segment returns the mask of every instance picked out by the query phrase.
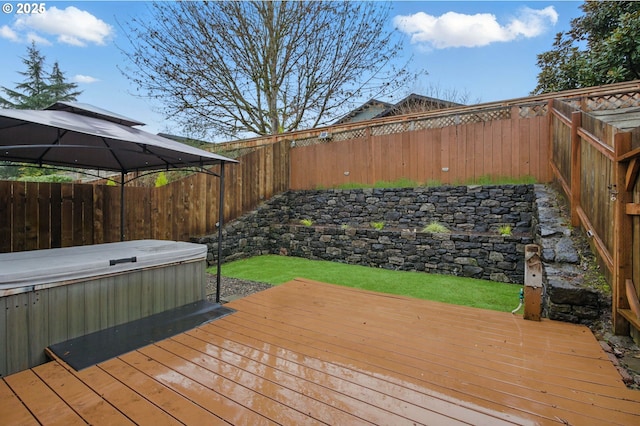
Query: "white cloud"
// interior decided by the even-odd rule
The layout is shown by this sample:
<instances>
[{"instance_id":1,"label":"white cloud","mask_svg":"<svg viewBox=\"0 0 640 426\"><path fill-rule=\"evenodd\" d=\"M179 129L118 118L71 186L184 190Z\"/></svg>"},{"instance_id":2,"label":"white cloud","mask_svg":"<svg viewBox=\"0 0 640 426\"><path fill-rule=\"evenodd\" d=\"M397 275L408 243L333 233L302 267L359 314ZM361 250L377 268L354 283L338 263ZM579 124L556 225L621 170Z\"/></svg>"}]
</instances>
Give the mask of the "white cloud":
<instances>
[{"instance_id":1,"label":"white cloud","mask_svg":"<svg viewBox=\"0 0 640 426\"><path fill-rule=\"evenodd\" d=\"M19 37L17 33L8 26L7 25L3 25L0 29L0 37L7 39L11 41L19 41Z\"/></svg>"},{"instance_id":2,"label":"white cloud","mask_svg":"<svg viewBox=\"0 0 640 426\"><path fill-rule=\"evenodd\" d=\"M32 32L30 32L26 35L26 39L29 43L34 42L38 45L42 46L43 45L48 46L52 44L50 41L45 38L40 36L36 33Z\"/></svg>"},{"instance_id":3,"label":"white cloud","mask_svg":"<svg viewBox=\"0 0 640 426\"><path fill-rule=\"evenodd\" d=\"M113 27L89 13L72 6L65 9L59 9L55 7L48 8L45 13L20 16L16 21L14 28L21 30L29 30L54 36L56 36L59 42L76 46L85 46L91 43L103 46L113 33Z\"/></svg>"},{"instance_id":4,"label":"white cloud","mask_svg":"<svg viewBox=\"0 0 640 426\"><path fill-rule=\"evenodd\" d=\"M94 77L78 74L72 78L72 82L73 81L77 83L88 83L86 84L94 83L100 81L100 80Z\"/></svg>"},{"instance_id":5,"label":"white cloud","mask_svg":"<svg viewBox=\"0 0 640 426\"><path fill-rule=\"evenodd\" d=\"M449 12L437 17L421 12L406 16L399 15L394 18L394 23L399 30L411 36L411 42L438 49L453 47L475 47L484 46L496 42L505 42L514 40L521 37L529 38L538 36L557 22L559 16L552 5L543 9L536 10L525 7L520 12L518 16L513 18L504 26L499 23L495 15L487 13L482 13L471 15Z\"/></svg>"}]
</instances>

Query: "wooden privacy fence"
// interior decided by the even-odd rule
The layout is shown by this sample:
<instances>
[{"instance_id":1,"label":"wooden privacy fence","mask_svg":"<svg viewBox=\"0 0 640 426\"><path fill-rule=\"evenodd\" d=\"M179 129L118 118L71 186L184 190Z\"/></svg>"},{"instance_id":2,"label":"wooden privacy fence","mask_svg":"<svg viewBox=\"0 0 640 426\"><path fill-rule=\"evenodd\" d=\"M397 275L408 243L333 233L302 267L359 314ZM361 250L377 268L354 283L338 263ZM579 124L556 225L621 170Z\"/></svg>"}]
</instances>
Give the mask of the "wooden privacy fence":
<instances>
[{"instance_id":1,"label":"wooden privacy fence","mask_svg":"<svg viewBox=\"0 0 640 426\"><path fill-rule=\"evenodd\" d=\"M634 325L635 333L640 332L640 310L638 299L640 288L640 171L640 114L637 110L640 103L640 92L636 91L567 100L550 100L552 154L551 165L554 175L569 198L571 206L571 225L582 226L590 237L613 291L613 326L616 334L629 334L629 324ZM606 110L613 103L614 110Z\"/></svg>"},{"instance_id":2,"label":"wooden privacy fence","mask_svg":"<svg viewBox=\"0 0 640 426\"><path fill-rule=\"evenodd\" d=\"M405 121L379 124L373 121L366 127L312 137L292 140L291 159L291 189L312 189L350 183L373 184L379 181L393 181L403 178L422 183L433 181L444 183L461 183L486 176L533 177L538 181L547 182L551 180L551 170L549 166L549 128L545 101L538 103L470 110L453 114L444 112Z\"/></svg>"},{"instance_id":3,"label":"wooden privacy fence","mask_svg":"<svg viewBox=\"0 0 640 426\"><path fill-rule=\"evenodd\" d=\"M120 240L120 190L119 186L0 181L0 252L10 252L113 242ZM158 188L125 186L125 240L160 239L186 241L191 237L214 232L218 221L219 182L217 177L200 173ZM261 147L239 158L240 163L225 165L225 193L224 216L227 221L255 208L260 202L288 188L288 145L285 141ZM219 167L213 167L212 171L219 174Z\"/></svg>"}]
</instances>

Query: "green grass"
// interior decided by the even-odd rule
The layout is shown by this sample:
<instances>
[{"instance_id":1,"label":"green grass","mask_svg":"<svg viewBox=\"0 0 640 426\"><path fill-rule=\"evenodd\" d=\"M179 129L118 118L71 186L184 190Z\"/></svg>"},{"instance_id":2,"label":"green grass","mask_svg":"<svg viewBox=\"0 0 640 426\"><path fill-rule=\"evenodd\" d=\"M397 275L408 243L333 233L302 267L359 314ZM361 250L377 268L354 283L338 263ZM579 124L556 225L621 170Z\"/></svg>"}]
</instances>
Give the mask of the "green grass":
<instances>
[{"instance_id":1,"label":"green grass","mask_svg":"<svg viewBox=\"0 0 640 426\"><path fill-rule=\"evenodd\" d=\"M432 180L422 183L406 178L400 178L394 181L379 181L372 185L356 182L352 182L337 185L333 188L346 190L353 189L374 188L378 189L395 188L407 188L428 187L447 186L438 180ZM536 183L536 179L531 176L525 176L516 178L507 176L501 176L486 175L471 179L461 182L455 182L454 185L509 185L532 184ZM327 189L320 186L315 189Z\"/></svg>"},{"instance_id":2,"label":"green grass","mask_svg":"<svg viewBox=\"0 0 640 426\"><path fill-rule=\"evenodd\" d=\"M502 176L484 175L486 176L481 176L475 179L471 179L463 183L463 185L512 185L533 184L537 183L535 177L529 176L524 176L516 178L506 176Z\"/></svg>"},{"instance_id":3,"label":"green grass","mask_svg":"<svg viewBox=\"0 0 640 426\"><path fill-rule=\"evenodd\" d=\"M270 255L265 255L237 261L222 265L222 275L224 276L269 283L275 285L281 284L298 277L363 289L455 304L507 312L518 306L520 286L483 280L417 272L392 271L384 269L342 264L337 262L315 261L293 257ZM215 266L208 271L215 274Z\"/></svg>"}]
</instances>

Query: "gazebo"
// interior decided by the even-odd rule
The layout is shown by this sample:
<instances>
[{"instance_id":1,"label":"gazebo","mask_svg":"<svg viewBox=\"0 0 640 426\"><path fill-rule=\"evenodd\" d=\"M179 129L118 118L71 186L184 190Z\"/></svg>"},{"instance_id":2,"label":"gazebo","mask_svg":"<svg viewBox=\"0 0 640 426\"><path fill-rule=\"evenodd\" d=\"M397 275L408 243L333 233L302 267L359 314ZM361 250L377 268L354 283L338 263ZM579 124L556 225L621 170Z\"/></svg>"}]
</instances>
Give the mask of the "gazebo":
<instances>
[{"instance_id":1,"label":"gazebo","mask_svg":"<svg viewBox=\"0 0 640 426\"><path fill-rule=\"evenodd\" d=\"M124 240L124 206L125 176L131 172L151 172L189 168L219 177L219 208L218 239L222 236L224 193L224 165L238 161L134 128L145 123L87 104L67 102L58 102L43 110L29 110L7 109L0 110L0 161L7 161L75 168L111 171L121 173L121 240ZM205 166L220 165L220 174L214 173ZM220 292L220 269L218 264L217 299Z\"/></svg>"}]
</instances>

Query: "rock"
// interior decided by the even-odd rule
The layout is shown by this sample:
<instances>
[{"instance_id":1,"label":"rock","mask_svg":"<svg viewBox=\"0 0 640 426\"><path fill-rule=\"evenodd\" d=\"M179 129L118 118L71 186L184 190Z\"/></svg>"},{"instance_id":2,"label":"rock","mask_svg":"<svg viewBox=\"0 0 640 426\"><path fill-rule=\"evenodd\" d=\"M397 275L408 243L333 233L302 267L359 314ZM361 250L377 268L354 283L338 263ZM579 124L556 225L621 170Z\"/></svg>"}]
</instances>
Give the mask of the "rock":
<instances>
[{"instance_id":1,"label":"rock","mask_svg":"<svg viewBox=\"0 0 640 426\"><path fill-rule=\"evenodd\" d=\"M591 306L597 308L599 298L597 292L592 289L587 288L583 288L573 285L565 280L561 279L554 279L549 281L549 285L548 292L550 301L556 304L585 305Z\"/></svg>"},{"instance_id":2,"label":"rock","mask_svg":"<svg viewBox=\"0 0 640 426\"><path fill-rule=\"evenodd\" d=\"M481 276L483 272L483 268L476 266L467 265L463 265L462 270L462 275L466 277L472 277L477 278Z\"/></svg>"},{"instance_id":3,"label":"rock","mask_svg":"<svg viewBox=\"0 0 640 426\"><path fill-rule=\"evenodd\" d=\"M555 261L562 263L570 263L575 264L579 263L579 256L577 251L574 246L573 242L570 238L566 237L562 237L555 245Z\"/></svg>"}]
</instances>

